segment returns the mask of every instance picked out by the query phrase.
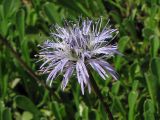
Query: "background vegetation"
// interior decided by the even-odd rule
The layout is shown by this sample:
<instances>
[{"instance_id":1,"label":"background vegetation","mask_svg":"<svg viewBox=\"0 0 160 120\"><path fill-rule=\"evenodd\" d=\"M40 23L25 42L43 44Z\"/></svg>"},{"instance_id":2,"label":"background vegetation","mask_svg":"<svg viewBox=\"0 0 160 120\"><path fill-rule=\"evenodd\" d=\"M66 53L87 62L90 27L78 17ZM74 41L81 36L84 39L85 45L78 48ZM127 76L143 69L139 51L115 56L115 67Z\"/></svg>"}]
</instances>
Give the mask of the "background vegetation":
<instances>
[{"instance_id":1,"label":"background vegetation","mask_svg":"<svg viewBox=\"0 0 160 120\"><path fill-rule=\"evenodd\" d=\"M113 81L110 79L102 80L96 73L94 77L102 93L109 105L115 119L122 120L151 120L160 119L160 48L160 0L94 0L16 0L0 0L0 120L55 120L70 120L74 119L79 120L103 120L107 119L107 115L104 110L103 106L93 91L90 95L86 90L85 95L81 95L80 87L75 78L72 78L67 88L64 92L60 89L60 86L62 75L54 81L53 89L45 85L46 76L38 74L37 69L38 71L40 63L34 63L39 59L33 55L37 54L39 49L36 45L40 44L49 37L50 29L53 23L63 24L63 19L76 20L78 16L88 17L95 20L101 16L104 18L110 19L110 24L119 30L119 34L115 40L119 45L119 49L126 57L121 57L117 56L112 59L110 63L115 67L120 77L118 81Z\"/></svg>"}]
</instances>

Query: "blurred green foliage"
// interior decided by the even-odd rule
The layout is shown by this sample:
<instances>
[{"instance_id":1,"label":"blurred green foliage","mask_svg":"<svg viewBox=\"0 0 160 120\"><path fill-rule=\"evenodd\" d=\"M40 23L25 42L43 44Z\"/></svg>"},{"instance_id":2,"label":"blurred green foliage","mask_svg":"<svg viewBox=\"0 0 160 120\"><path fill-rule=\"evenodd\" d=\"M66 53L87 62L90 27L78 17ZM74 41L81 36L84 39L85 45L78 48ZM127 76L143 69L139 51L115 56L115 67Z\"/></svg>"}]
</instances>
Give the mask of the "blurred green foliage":
<instances>
[{"instance_id":1,"label":"blurred green foliage","mask_svg":"<svg viewBox=\"0 0 160 120\"><path fill-rule=\"evenodd\" d=\"M93 0L41 0L0 0L0 82L0 120L43 120L70 120L74 119L79 120L103 120L107 119L107 115L104 110L103 106L96 96L94 92L91 93L85 92L85 95L81 95L80 88L74 77L71 79L69 84L64 92L60 89L61 76L55 80L53 88L49 89L44 85L39 84L23 67L19 62L7 44L3 44L3 39L7 40L7 41L25 63L28 66L37 74L40 80L45 83L46 75L38 75L37 71L40 63L34 63L38 60L34 55L38 53L38 49L37 45L40 44L49 37L50 31L50 27L56 23L63 25L63 19L77 20L78 16L88 17L95 20L101 16L104 18L110 19L110 23L119 30L119 34L115 40L119 45L119 49L124 55L124 57L117 56L113 58L112 62L119 74L120 78L119 80L114 82L110 79L104 81L95 73L95 78L100 88L103 95L108 102L115 119L120 120L156 120L160 119L160 36L160 0Z\"/></svg>"}]
</instances>

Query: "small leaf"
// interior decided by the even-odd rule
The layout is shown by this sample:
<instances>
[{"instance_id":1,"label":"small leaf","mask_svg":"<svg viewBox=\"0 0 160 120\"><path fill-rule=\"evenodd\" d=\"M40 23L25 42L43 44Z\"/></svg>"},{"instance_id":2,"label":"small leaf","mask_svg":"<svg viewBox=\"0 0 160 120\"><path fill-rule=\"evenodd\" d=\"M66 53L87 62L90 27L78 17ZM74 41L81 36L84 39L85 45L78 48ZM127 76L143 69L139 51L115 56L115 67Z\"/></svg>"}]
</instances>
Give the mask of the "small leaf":
<instances>
[{"instance_id":1,"label":"small leaf","mask_svg":"<svg viewBox=\"0 0 160 120\"><path fill-rule=\"evenodd\" d=\"M108 13L112 16L113 20L117 22L117 23L121 23L122 21L120 16L118 12L114 11L112 11Z\"/></svg>"},{"instance_id":2,"label":"small leaf","mask_svg":"<svg viewBox=\"0 0 160 120\"><path fill-rule=\"evenodd\" d=\"M155 16L150 17L146 18L144 22L145 26L148 26L146 27L153 30L157 25L157 21L154 19L152 18Z\"/></svg>"},{"instance_id":3,"label":"small leaf","mask_svg":"<svg viewBox=\"0 0 160 120\"><path fill-rule=\"evenodd\" d=\"M86 10L82 4L76 1L75 3L78 9L87 16L91 17L92 16L89 12L89 11Z\"/></svg>"},{"instance_id":4,"label":"small leaf","mask_svg":"<svg viewBox=\"0 0 160 120\"><path fill-rule=\"evenodd\" d=\"M136 29L135 21L130 18L126 18L125 20L124 18L123 24L125 28L125 30L127 30L131 36L132 39L136 39L137 38L137 34Z\"/></svg>"},{"instance_id":5,"label":"small leaf","mask_svg":"<svg viewBox=\"0 0 160 120\"><path fill-rule=\"evenodd\" d=\"M124 37L120 37L122 38L120 39L118 44L119 48L118 48L121 53L123 54L124 51L126 46L127 46L127 44L129 41L130 40L128 36L122 36ZM117 56L116 58L115 65L116 69L120 69L122 60L124 58L121 56Z\"/></svg>"},{"instance_id":6,"label":"small leaf","mask_svg":"<svg viewBox=\"0 0 160 120\"><path fill-rule=\"evenodd\" d=\"M0 21L0 35L1 33L4 38L6 36L8 32L9 24L7 20L4 20Z\"/></svg>"},{"instance_id":7,"label":"small leaf","mask_svg":"<svg viewBox=\"0 0 160 120\"><path fill-rule=\"evenodd\" d=\"M84 103L83 108L83 119L88 120L88 112L89 112L88 108Z\"/></svg>"},{"instance_id":8,"label":"small leaf","mask_svg":"<svg viewBox=\"0 0 160 120\"><path fill-rule=\"evenodd\" d=\"M5 108L4 106L4 102L0 100L0 120L3 120L3 112Z\"/></svg>"},{"instance_id":9,"label":"small leaf","mask_svg":"<svg viewBox=\"0 0 160 120\"><path fill-rule=\"evenodd\" d=\"M4 13L5 11L4 15L8 17L11 11L12 5L14 1L12 0L3 0L3 3Z\"/></svg>"},{"instance_id":10,"label":"small leaf","mask_svg":"<svg viewBox=\"0 0 160 120\"><path fill-rule=\"evenodd\" d=\"M22 116L22 120L33 120L33 114L29 112L25 111L26 112L23 112Z\"/></svg>"},{"instance_id":11,"label":"small leaf","mask_svg":"<svg viewBox=\"0 0 160 120\"><path fill-rule=\"evenodd\" d=\"M3 7L4 6L0 4L0 20L3 19L4 19L4 14L3 9L4 11Z\"/></svg>"},{"instance_id":12,"label":"small leaf","mask_svg":"<svg viewBox=\"0 0 160 120\"><path fill-rule=\"evenodd\" d=\"M25 31L24 25L25 27L25 13L23 9L22 9L18 11L16 15L16 19L17 29L19 33L20 39L21 40L23 40Z\"/></svg>"},{"instance_id":13,"label":"small leaf","mask_svg":"<svg viewBox=\"0 0 160 120\"><path fill-rule=\"evenodd\" d=\"M4 11L3 9L5 18L8 18L12 16L19 7L20 5L20 1L18 0L3 0Z\"/></svg>"},{"instance_id":14,"label":"small leaf","mask_svg":"<svg viewBox=\"0 0 160 120\"><path fill-rule=\"evenodd\" d=\"M144 108L143 106L144 110L144 114L143 112L144 118L146 120L155 120L155 119L154 115L155 111L154 105L152 100L148 99L144 102Z\"/></svg>"},{"instance_id":15,"label":"small leaf","mask_svg":"<svg viewBox=\"0 0 160 120\"><path fill-rule=\"evenodd\" d=\"M11 112L7 107L3 112L3 120L12 120L12 117Z\"/></svg>"},{"instance_id":16,"label":"small leaf","mask_svg":"<svg viewBox=\"0 0 160 120\"><path fill-rule=\"evenodd\" d=\"M55 100L52 104L52 109L57 120L62 120L62 118L59 110L59 106L57 102Z\"/></svg>"},{"instance_id":17,"label":"small leaf","mask_svg":"<svg viewBox=\"0 0 160 120\"><path fill-rule=\"evenodd\" d=\"M152 29L148 28L144 28L142 31L142 34L145 39L149 40L152 36L153 34L154 36L154 31Z\"/></svg>"},{"instance_id":18,"label":"small leaf","mask_svg":"<svg viewBox=\"0 0 160 120\"><path fill-rule=\"evenodd\" d=\"M136 90L138 87L139 81L137 80L135 80L132 85L132 90L135 91L136 91Z\"/></svg>"},{"instance_id":19,"label":"small leaf","mask_svg":"<svg viewBox=\"0 0 160 120\"><path fill-rule=\"evenodd\" d=\"M154 80L153 79L151 75L152 74L149 74L145 73L145 77L147 85L148 90L151 98L155 106L156 104L156 89L157 89L156 85L156 81Z\"/></svg>"},{"instance_id":20,"label":"small leaf","mask_svg":"<svg viewBox=\"0 0 160 120\"><path fill-rule=\"evenodd\" d=\"M160 84L160 58L154 58L153 60L152 58L151 65L151 69L152 73L157 81L159 81L159 86Z\"/></svg>"},{"instance_id":21,"label":"small leaf","mask_svg":"<svg viewBox=\"0 0 160 120\"><path fill-rule=\"evenodd\" d=\"M117 81L113 83L112 88L112 94L117 95L119 90L120 84L120 83L121 82Z\"/></svg>"},{"instance_id":22,"label":"small leaf","mask_svg":"<svg viewBox=\"0 0 160 120\"><path fill-rule=\"evenodd\" d=\"M135 116L135 109L138 95L139 94L135 91L131 91L129 94L128 99L129 107L129 111L128 120L134 120Z\"/></svg>"},{"instance_id":23,"label":"small leaf","mask_svg":"<svg viewBox=\"0 0 160 120\"><path fill-rule=\"evenodd\" d=\"M35 10L34 9L30 10L32 9L28 9L27 14L27 15L26 19L27 17L26 24L31 26L35 26L35 25L37 22L38 16Z\"/></svg>"},{"instance_id":24,"label":"small leaf","mask_svg":"<svg viewBox=\"0 0 160 120\"><path fill-rule=\"evenodd\" d=\"M123 105L122 104L119 97L117 96L112 96L113 102L112 106L113 104L113 109L115 109L123 115L123 118L126 118L126 112Z\"/></svg>"},{"instance_id":25,"label":"small leaf","mask_svg":"<svg viewBox=\"0 0 160 120\"><path fill-rule=\"evenodd\" d=\"M24 41L21 41L21 48L23 55L22 53L23 58L30 67L30 58L29 53L30 51L28 46L28 42L29 42L27 38L26 37L22 40Z\"/></svg>"},{"instance_id":26,"label":"small leaf","mask_svg":"<svg viewBox=\"0 0 160 120\"><path fill-rule=\"evenodd\" d=\"M32 101L28 98L24 96L19 95L17 96L16 96L15 100L17 107L18 107L24 110L31 112L34 116L35 118L39 118L38 117L40 114L37 108Z\"/></svg>"},{"instance_id":27,"label":"small leaf","mask_svg":"<svg viewBox=\"0 0 160 120\"><path fill-rule=\"evenodd\" d=\"M7 94L8 84L8 76L6 75L5 74L2 78L0 77L1 78L0 83L0 91L1 95L0 93L0 98L3 98L1 99L5 98L6 94Z\"/></svg>"},{"instance_id":28,"label":"small leaf","mask_svg":"<svg viewBox=\"0 0 160 120\"><path fill-rule=\"evenodd\" d=\"M48 89L47 91L46 89L43 95L43 97L39 104L36 106L38 107L42 106L47 100L47 99L49 95Z\"/></svg>"},{"instance_id":29,"label":"small leaf","mask_svg":"<svg viewBox=\"0 0 160 120\"><path fill-rule=\"evenodd\" d=\"M44 11L46 14L50 22L53 23L53 22L60 23L60 21L61 21L58 13L56 7L53 3L46 3L44 6Z\"/></svg>"},{"instance_id":30,"label":"small leaf","mask_svg":"<svg viewBox=\"0 0 160 120\"><path fill-rule=\"evenodd\" d=\"M158 53L159 46L160 42L159 44L159 38L156 36L155 36L150 40L151 42L151 53L152 57L156 57Z\"/></svg>"}]
</instances>

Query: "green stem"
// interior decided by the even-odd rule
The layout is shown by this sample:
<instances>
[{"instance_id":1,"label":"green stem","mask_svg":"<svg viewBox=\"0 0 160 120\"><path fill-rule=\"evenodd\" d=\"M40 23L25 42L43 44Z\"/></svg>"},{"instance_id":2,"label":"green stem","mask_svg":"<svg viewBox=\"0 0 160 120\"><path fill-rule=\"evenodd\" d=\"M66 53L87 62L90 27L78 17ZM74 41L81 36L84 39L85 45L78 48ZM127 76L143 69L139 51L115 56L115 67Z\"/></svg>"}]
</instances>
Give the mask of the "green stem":
<instances>
[{"instance_id":1,"label":"green stem","mask_svg":"<svg viewBox=\"0 0 160 120\"><path fill-rule=\"evenodd\" d=\"M111 112L107 103L106 101L105 103L105 101L98 86L96 82L93 77L91 72L89 72L90 80L92 86L95 92L99 98L105 108L105 109L108 114L108 116L109 120L114 120L113 116Z\"/></svg>"}]
</instances>

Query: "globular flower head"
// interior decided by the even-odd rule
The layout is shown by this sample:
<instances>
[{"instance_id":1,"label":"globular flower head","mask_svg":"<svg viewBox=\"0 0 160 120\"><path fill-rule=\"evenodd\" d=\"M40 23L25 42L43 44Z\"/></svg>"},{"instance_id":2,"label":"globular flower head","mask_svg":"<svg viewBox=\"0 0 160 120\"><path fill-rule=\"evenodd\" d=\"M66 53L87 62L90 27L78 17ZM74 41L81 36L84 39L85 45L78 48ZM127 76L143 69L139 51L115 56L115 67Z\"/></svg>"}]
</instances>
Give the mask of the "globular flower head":
<instances>
[{"instance_id":1,"label":"globular flower head","mask_svg":"<svg viewBox=\"0 0 160 120\"><path fill-rule=\"evenodd\" d=\"M57 75L62 74L63 78L61 86L63 90L64 90L71 76L75 73L77 77L78 83L80 84L81 88L82 94L84 94L84 87L87 86L90 94L91 88L89 72L90 68L91 68L97 72L104 80L108 77L109 77L109 73L114 79L117 79L117 74L113 67L107 62L107 59L111 57L115 54L120 54L117 50L117 46L116 44L112 44L110 43L118 32L116 29L112 29L108 24L108 22L103 28L102 25L102 18L101 18L96 21L95 22L91 20L87 19L81 21L81 19L78 21L74 23L70 22L66 22L66 24L62 27L58 25L54 25L54 31L51 32L51 39L44 42L41 46L42 49L39 53L40 60L44 61L45 62L41 65L40 70L44 73L48 73L47 83L51 86L53 81L56 77Z\"/></svg>"}]
</instances>

